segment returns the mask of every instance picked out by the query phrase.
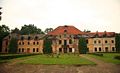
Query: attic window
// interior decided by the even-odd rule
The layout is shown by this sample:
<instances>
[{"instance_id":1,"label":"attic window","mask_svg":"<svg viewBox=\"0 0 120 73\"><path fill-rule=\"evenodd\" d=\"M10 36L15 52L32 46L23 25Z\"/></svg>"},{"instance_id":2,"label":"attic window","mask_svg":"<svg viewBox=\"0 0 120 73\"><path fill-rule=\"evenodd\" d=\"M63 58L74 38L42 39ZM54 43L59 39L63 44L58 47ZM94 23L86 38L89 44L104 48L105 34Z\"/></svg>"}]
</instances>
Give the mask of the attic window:
<instances>
[{"instance_id":1,"label":"attic window","mask_svg":"<svg viewBox=\"0 0 120 73\"><path fill-rule=\"evenodd\" d=\"M35 40L39 39L38 38L38 36L35 36Z\"/></svg>"},{"instance_id":2,"label":"attic window","mask_svg":"<svg viewBox=\"0 0 120 73\"><path fill-rule=\"evenodd\" d=\"M67 30L64 30L64 32L67 32Z\"/></svg>"}]
</instances>

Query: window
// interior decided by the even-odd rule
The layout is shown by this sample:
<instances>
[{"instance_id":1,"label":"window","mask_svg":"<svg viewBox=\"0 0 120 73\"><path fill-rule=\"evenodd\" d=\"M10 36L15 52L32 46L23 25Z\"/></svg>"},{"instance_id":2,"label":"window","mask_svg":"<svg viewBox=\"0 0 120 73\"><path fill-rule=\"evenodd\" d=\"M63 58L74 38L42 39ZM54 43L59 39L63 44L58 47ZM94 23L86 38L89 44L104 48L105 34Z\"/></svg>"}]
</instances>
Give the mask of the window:
<instances>
[{"instance_id":1,"label":"window","mask_svg":"<svg viewBox=\"0 0 120 73\"><path fill-rule=\"evenodd\" d=\"M28 36L28 40L32 39L30 38L32 37Z\"/></svg>"},{"instance_id":2,"label":"window","mask_svg":"<svg viewBox=\"0 0 120 73\"><path fill-rule=\"evenodd\" d=\"M7 48L6 47L5 52L7 52Z\"/></svg>"},{"instance_id":3,"label":"window","mask_svg":"<svg viewBox=\"0 0 120 73\"><path fill-rule=\"evenodd\" d=\"M62 48L59 48L59 52L62 52Z\"/></svg>"},{"instance_id":4,"label":"window","mask_svg":"<svg viewBox=\"0 0 120 73\"><path fill-rule=\"evenodd\" d=\"M64 38L65 37L68 35L64 34Z\"/></svg>"},{"instance_id":5,"label":"window","mask_svg":"<svg viewBox=\"0 0 120 73\"><path fill-rule=\"evenodd\" d=\"M11 37L12 36L9 36L9 40Z\"/></svg>"},{"instance_id":6,"label":"window","mask_svg":"<svg viewBox=\"0 0 120 73\"><path fill-rule=\"evenodd\" d=\"M69 48L69 52L72 52L72 48Z\"/></svg>"},{"instance_id":7,"label":"window","mask_svg":"<svg viewBox=\"0 0 120 73\"><path fill-rule=\"evenodd\" d=\"M88 44L88 40L86 40L87 45Z\"/></svg>"},{"instance_id":8,"label":"window","mask_svg":"<svg viewBox=\"0 0 120 73\"><path fill-rule=\"evenodd\" d=\"M115 51L115 49L116 48L112 47L112 51Z\"/></svg>"},{"instance_id":9,"label":"window","mask_svg":"<svg viewBox=\"0 0 120 73\"><path fill-rule=\"evenodd\" d=\"M69 43L70 44L72 44L72 40L70 38Z\"/></svg>"},{"instance_id":10,"label":"window","mask_svg":"<svg viewBox=\"0 0 120 73\"><path fill-rule=\"evenodd\" d=\"M97 51L97 48L95 46L95 51Z\"/></svg>"},{"instance_id":11,"label":"window","mask_svg":"<svg viewBox=\"0 0 120 73\"><path fill-rule=\"evenodd\" d=\"M37 46L39 43L40 42L37 42Z\"/></svg>"},{"instance_id":12,"label":"window","mask_svg":"<svg viewBox=\"0 0 120 73\"><path fill-rule=\"evenodd\" d=\"M24 48L22 48L22 52L24 52Z\"/></svg>"},{"instance_id":13,"label":"window","mask_svg":"<svg viewBox=\"0 0 120 73\"><path fill-rule=\"evenodd\" d=\"M71 37L73 36L69 35L71 39Z\"/></svg>"},{"instance_id":14,"label":"window","mask_svg":"<svg viewBox=\"0 0 120 73\"><path fill-rule=\"evenodd\" d=\"M114 40L111 40L112 43L114 43Z\"/></svg>"},{"instance_id":15,"label":"window","mask_svg":"<svg viewBox=\"0 0 120 73\"><path fill-rule=\"evenodd\" d=\"M30 45L30 42L28 42L28 45Z\"/></svg>"},{"instance_id":16,"label":"window","mask_svg":"<svg viewBox=\"0 0 120 73\"><path fill-rule=\"evenodd\" d=\"M8 42L6 40L6 45L8 45Z\"/></svg>"},{"instance_id":17,"label":"window","mask_svg":"<svg viewBox=\"0 0 120 73\"><path fill-rule=\"evenodd\" d=\"M61 38L61 35L58 36Z\"/></svg>"},{"instance_id":18,"label":"window","mask_svg":"<svg viewBox=\"0 0 120 73\"><path fill-rule=\"evenodd\" d=\"M64 32L67 32L67 30L64 30Z\"/></svg>"},{"instance_id":19,"label":"window","mask_svg":"<svg viewBox=\"0 0 120 73\"><path fill-rule=\"evenodd\" d=\"M27 48L27 53L30 53L30 48Z\"/></svg>"},{"instance_id":20,"label":"window","mask_svg":"<svg viewBox=\"0 0 120 73\"><path fill-rule=\"evenodd\" d=\"M35 52L35 48L33 48L33 52Z\"/></svg>"},{"instance_id":21,"label":"window","mask_svg":"<svg viewBox=\"0 0 120 73\"><path fill-rule=\"evenodd\" d=\"M64 45L67 45L67 40L64 40Z\"/></svg>"},{"instance_id":22,"label":"window","mask_svg":"<svg viewBox=\"0 0 120 73\"><path fill-rule=\"evenodd\" d=\"M101 47L99 47L99 51L101 51Z\"/></svg>"},{"instance_id":23,"label":"window","mask_svg":"<svg viewBox=\"0 0 120 73\"><path fill-rule=\"evenodd\" d=\"M96 44L96 41L93 42Z\"/></svg>"},{"instance_id":24,"label":"window","mask_svg":"<svg viewBox=\"0 0 120 73\"><path fill-rule=\"evenodd\" d=\"M105 47L105 51L108 52L108 47Z\"/></svg>"},{"instance_id":25,"label":"window","mask_svg":"<svg viewBox=\"0 0 120 73\"><path fill-rule=\"evenodd\" d=\"M59 40L59 44L63 43L61 42L63 41Z\"/></svg>"},{"instance_id":26,"label":"window","mask_svg":"<svg viewBox=\"0 0 120 73\"><path fill-rule=\"evenodd\" d=\"M19 42L19 45L21 45L21 42Z\"/></svg>"},{"instance_id":27,"label":"window","mask_svg":"<svg viewBox=\"0 0 120 73\"><path fill-rule=\"evenodd\" d=\"M24 42L22 42L22 45L24 45Z\"/></svg>"},{"instance_id":28,"label":"window","mask_svg":"<svg viewBox=\"0 0 120 73\"><path fill-rule=\"evenodd\" d=\"M21 52L21 48L19 48L19 52Z\"/></svg>"},{"instance_id":29,"label":"window","mask_svg":"<svg viewBox=\"0 0 120 73\"><path fill-rule=\"evenodd\" d=\"M98 42L99 43L101 43L100 39Z\"/></svg>"},{"instance_id":30,"label":"window","mask_svg":"<svg viewBox=\"0 0 120 73\"><path fill-rule=\"evenodd\" d=\"M107 40L105 40L105 43L107 43Z\"/></svg>"},{"instance_id":31,"label":"window","mask_svg":"<svg viewBox=\"0 0 120 73\"><path fill-rule=\"evenodd\" d=\"M38 47L36 51L37 53L38 51Z\"/></svg>"},{"instance_id":32,"label":"window","mask_svg":"<svg viewBox=\"0 0 120 73\"><path fill-rule=\"evenodd\" d=\"M24 37L22 35L21 40L24 40Z\"/></svg>"},{"instance_id":33,"label":"window","mask_svg":"<svg viewBox=\"0 0 120 73\"><path fill-rule=\"evenodd\" d=\"M35 45L35 42L33 42L33 45Z\"/></svg>"},{"instance_id":34,"label":"window","mask_svg":"<svg viewBox=\"0 0 120 73\"><path fill-rule=\"evenodd\" d=\"M38 40L38 36L35 36L35 40Z\"/></svg>"}]
</instances>

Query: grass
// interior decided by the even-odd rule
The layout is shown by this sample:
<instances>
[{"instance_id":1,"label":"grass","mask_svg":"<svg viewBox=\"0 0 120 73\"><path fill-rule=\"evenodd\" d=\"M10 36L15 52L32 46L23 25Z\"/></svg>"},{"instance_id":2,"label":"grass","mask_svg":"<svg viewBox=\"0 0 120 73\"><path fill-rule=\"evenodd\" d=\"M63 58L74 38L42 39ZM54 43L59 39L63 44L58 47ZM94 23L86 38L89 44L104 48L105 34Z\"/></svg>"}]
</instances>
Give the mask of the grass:
<instances>
[{"instance_id":1,"label":"grass","mask_svg":"<svg viewBox=\"0 0 120 73\"><path fill-rule=\"evenodd\" d=\"M71 54L70 55L66 54L62 55L60 55L59 58L55 57L53 57L45 55L37 55L29 59L22 62L20 63L25 64L38 64L51 65L57 65L55 64L62 65L95 65L95 63L88 60L79 56Z\"/></svg>"},{"instance_id":2,"label":"grass","mask_svg":"<svg viewBox=\"0 0 120 73\"><path fill-rule=\"evenodd\" d=\"M120 60L113 58L116 56L120 56L120 53L103 53L103 58L102 56L98 56L91 54L87 54L87 56L93 57L97 59L102 60L109 63L120 64Z\"/></svg>"}]
</instances>

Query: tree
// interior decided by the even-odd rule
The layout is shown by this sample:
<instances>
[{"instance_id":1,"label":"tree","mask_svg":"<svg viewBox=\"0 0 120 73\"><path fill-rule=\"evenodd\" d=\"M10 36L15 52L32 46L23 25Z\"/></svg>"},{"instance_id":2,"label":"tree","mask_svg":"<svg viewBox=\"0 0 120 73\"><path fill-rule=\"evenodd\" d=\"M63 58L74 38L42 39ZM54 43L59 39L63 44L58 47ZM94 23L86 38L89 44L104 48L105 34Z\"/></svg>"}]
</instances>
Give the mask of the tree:
<instances>
[{"instance_id":1,"label":"tree","mask_svg":"<svg viewBox=\"0 0 120 73\"><path fill-rule=\"evenodd\" d=\"M49 54L52 53L52 45L51 47L52 43L52 40L48 38L45 38L44 42L44 46L43 51L45 54Z\"/></svg>"},{"instance_id":2,"label":"tree","mask_svg":"<svg viewBox=\"0 0 120 73\"><path fill-rule=\"evenodd\" d=\"M19 34L20 32L21 31L17 28L14 29L13 30L12 28L11 33L15 33Z\"/></svg>"},{"instance_id":3,"label":"tree","mask_svg":"<svg viewBox=\"0 0 120 73\"><path fill-rule=\"evenodd\" d=\"M88 52L86 40L84 37L81 37L79 40L78 49L79 47L79 53L84 54L86 54L87 50Z\"/></svg>"},{"instance_id":4,"label":"tree","mask_svg":"<svg viewBox=\"0 0 120 73\"><path fill-rule=\"evenodd\" d=\"M115 41L116 51L119 52L120 52L120 33L118 34L116 34L115 37Z\"/></svg>"},{"instance_id":5,"label":"tree","mask_svg":"<svg viewBox=\"0 0 120 73\"><path fill-rule=\"evenodd\" d=\"M2 50L2 41L4 37L8 36L10 31L8 26L4 25L0 25L0 53Z\"/></svg>"},{"instance_id":6,"label":"tree","mask_svg":"<svg viewBox=\"0 0 120 73\"><path fill-rule=\"evenodd\" d=\"M46 28L44 32L47 33L53 31L53 28Z\"/></svg>"},{"instance_id":7,"label":"tree","mask_svg":"<svg viewBox=\"0 0 120 73\"><path fill-rule=\"evenodd\" d=\"M17 39L16 38L12 38L10 41L10 43L8 47L9 47L9 53L17 53L17 46L18 48L17 43Z\"/></svg>"},{"instance_id":8,"label":"tree","mask_svg":"<svg viewBox=\"0 0 120 73\"><path fill-rule=\"evenodd\" d=\"M22 35L35 34L44 34L44 32L40 29L35 26L33 25L35 24L31 24L27 25L22 26L21 30L20 31L20 32Z\"/></svg>"}]
</instances>

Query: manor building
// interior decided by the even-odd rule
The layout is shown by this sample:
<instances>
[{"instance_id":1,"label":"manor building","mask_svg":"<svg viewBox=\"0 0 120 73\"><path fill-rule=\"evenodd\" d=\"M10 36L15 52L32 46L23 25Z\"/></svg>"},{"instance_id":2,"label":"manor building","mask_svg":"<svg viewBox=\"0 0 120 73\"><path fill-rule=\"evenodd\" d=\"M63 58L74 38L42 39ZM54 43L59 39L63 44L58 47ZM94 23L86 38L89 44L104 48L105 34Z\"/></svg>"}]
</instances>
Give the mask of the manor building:
<instances>
[{"instance_id":1,"label":"manor building","mask_svg":"<svg viewBox=\"0 0 120 73\"><path fill-rule=\"evenodd\" d=\"M88 53L101 52L116 52L115 43L115 32L105 32L107 31L103 32L83 32L76 28L77 27L71 26L66 25L64 26L58 26L57 28L45 35L41 34L35 34L25 35L15 34L11 34L3 39L2 48L2 53L8 53L9 48L8 48L10 40L12 39L10 38L17 38L17 45L18 43L17 53L43 53L44 46L43 48L44 41L44 37L47 36L51 38L52 38L52 43L51 48L52 46L52 52L55 53L78 53L80 48L78 48L78 46L79 38L84 37L86 38L87 47L88 49Z\"/></svg>"}]
</instances>

